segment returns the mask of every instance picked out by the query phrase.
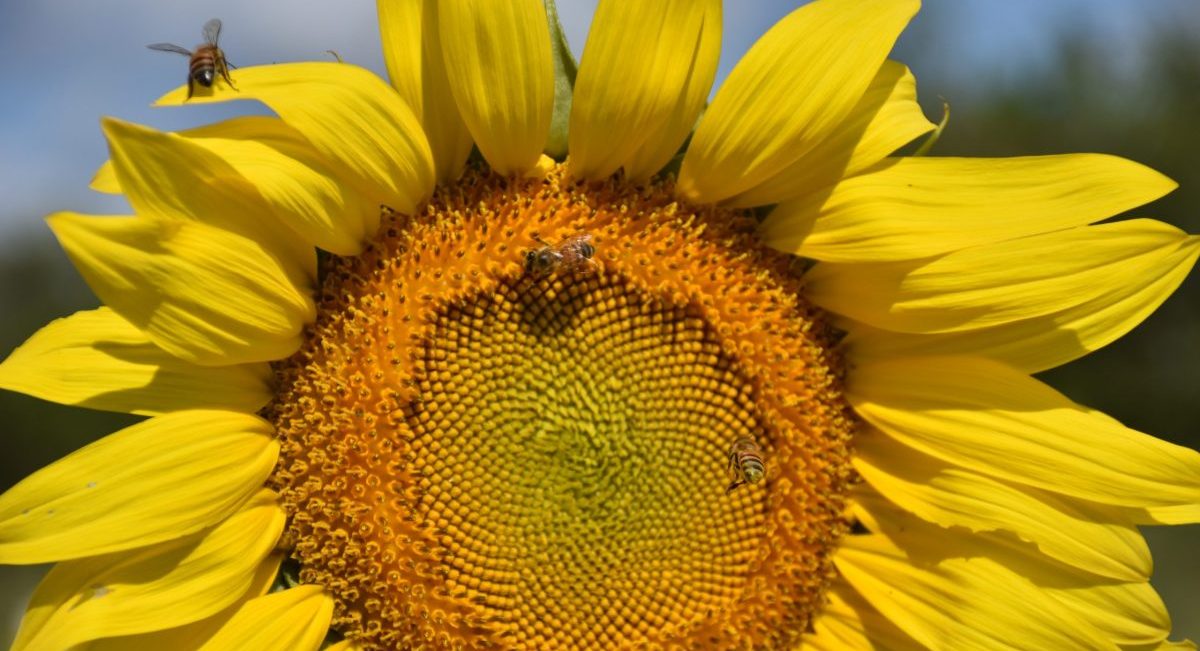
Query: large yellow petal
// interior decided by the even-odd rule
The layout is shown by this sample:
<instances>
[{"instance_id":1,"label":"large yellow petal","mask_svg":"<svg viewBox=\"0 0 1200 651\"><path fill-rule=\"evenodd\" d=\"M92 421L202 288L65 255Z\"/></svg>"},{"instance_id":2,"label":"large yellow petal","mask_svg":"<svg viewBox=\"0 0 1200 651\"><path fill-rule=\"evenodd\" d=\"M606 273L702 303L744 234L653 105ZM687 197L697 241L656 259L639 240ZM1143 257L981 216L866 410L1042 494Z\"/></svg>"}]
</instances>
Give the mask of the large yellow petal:
<instances>
[{"instance_id":1,"label":"large yellow petal","mask_svg":"<svg viewBox=\"0 0 1200 651\"><path fill-rule=\"evenodd\" d=\"M922 646L902 631L865 601L844 580L838 579L827 592L828 602L814 623L812 633L805 636L802 648L820 651L874 651L881 648L890 651L926 651L926 647Z\"/></svg>"},{"instance_id":2,"label":"large yellow petal","mask_svg":"<svg viewBox=\"0 0 1200 651\"><path fill-rule=\"evenodd\" d=\"M266 594L275 582L284 553L275 551L262 560L255 571L249 589L223 610L214 615L182 626L131 636L119 636L96 640L84 647L83 651L136 651L145 649L186 650L199 648L221 628L245 602Z\"/></svg>"},{"instance_id":3,"label":"large yellow petal","mask_svg":"<svg viewBox=\"0 0 1200 651\"><path fill-rule=\"evenodd\" d=\"M253 413L265 405L272 395L268 382L273 374L266 363L210 367L196 366L166 353L137 328L105 306L52 321L15 350L0 365L0 387L59 403L113 411L150 415L190 408L211 408Z\"/></svg>"},{"instance_id":4,"label":"large yellow petal","mask_svg":"<svg viewBox=\"0 0 1200 651\"><path fill-rule=\"evenodd\" d=\"M423 20L427 6L425 0L375 0L383 54L390 84L409 107L418 120L422 118L424 110L424 63L423 59L425 26Z\"/></svg>"},{"instance_id":5,"label":"large yellow petal","mask_svg":"<svg viewBox=\"0 0 1200 651\"><path fill-rule=\"evenodd\" d=\"M181 194L188 195L198 189L236 185L246 192L256 192L267 203L247 205L241 210L246 213L264 213L264 206L275 214L279 223L296 232L309 247L314 246L341 255L358 254L378 226L380 209L341 176L296 130L277 118L261 116L245 116L180 132L187 143L199 145L224 161L228 168L213 164L203 176L213 182L209 184L185 178ZM121 193L122 189L111 159L99 168L90 186L101 192ZM175 163L186 167L190 173L199 173L197 161L211 161L211 157L194 149L186 150ZM214 193L205 193L199 205L210 204ZM173 185L164 189L172 199L178 196ZM218 214L231 213L226 203ZM247 220L243 214L242 220L257 225L261 219ZM158 138L173 142L164 134L157 134ZM266 237L276 237L277 233L265 233ZM235 228L246 228L240 222Z\"/></svg>"},{"instance_id":6,"label":"large yellow petal","mask_svg":"<svg viewBox=\"0 0 1200 651\"><path fill-rule=\"evenodd\" d=\"M916 563L882 535L848 536L835 556L835 562L843 577L870 603L900 628L933 651L1060 649L1117 649L1116 645L1079 619L1066 607L1041 591L1026 579L988 558L948 558L931 567Z\"/></svg>"},{"instance_id":7,"label":"large yellow petal","mask_svg":"<svg viewBox=\"0 0 1200 651\"><path fill-rule=\"evenodd\" d=\"M107 555L55 564L31 599L30 609L38 611L20 632L13 650L38 649L65 649L90 640L115 636L135 635L189 624L220 612L244 595L252 586L261 564L274 547L284 526L285 515L272 492L264 490L237 513L210 530L181 539L126 553Z\"/></svg>"},{"instance_id":8,"label":"large yellow petal","mask_svg":"<svg viewBox=\"0 0 1200 651\"><path fill-rule=\"evenodd\" d=\"M186 138L106 117L102 124L109 145L115 176L136 213L147 218L187 219L230 231L259 242L262 249L277 259L279 266L297 286L307 287L315 277L315 253L311 242L306 242L292 229L274 218L275 214L257 191L226 162Z\"/></svg>"},{"instance_id":9,"label":"large yellow petal","mask_svg":"<svg viewBox=\"0 0 1200 651\"><path fill-rule=\"evenodd\" d=\"M930 334L917 334L890 332L861 324L845 322L841 324L849 331L845 344L851 358L857 360L901 356L974 354L1004 362L1028 373L1035 373L1064 364L1101 348L1125 335L1157 309L1186 278L1200 255L1200 238L1192 238L1154 262L1140 274L1127 275L1124 283L1111 287L1103 295L1054 313L976 330Z\"/></svg>"},{"instance_id":10,"label":"large yellow petal","mask_svg":"<svg viewBox=\"0 0 1200 651\"><path fill-rule=\"evenodd\" d=\"M960 526L975 532L1006 531L1036 545L1041 552L1064 563L1101 575L1127 581L1143 581L1149 578L1152 566L1149 548L1134 526L1099 521L1081 505L1078 509L1069 501L1032 489L1021 489L978 473L942 462L876 432L856 437L855 467L867 482L891 502L925 520L948 528Z\"/></svg>"},{"instance_id":11,"label":"large yellow petal","mask_svg":"<svg viewBox=\"0 0 1200 651\"><path fill-rule=\"evenodd\" d=\"M1199 239L1155 220L1137 219L1061 231L964 249L934 260L856 264L820 263L807 274L809 298L824 308L885 330L920 333L952 332L989 327L1054 314L1114 292L1154 269L1159 269L1182 249L1195 247Z\"/></svg>"},{"instance_id":12,"label":"large yellow petal","mask_svg":"<svg viewBox=\"0 0 1200 651\"><path fill-rule=\"evenodd\" d=\"M131 549L180 537L214 525L237 510L261 486L276 462L279 448L269 424L255 416L232 412L198 410L173 412L130 426L87 446L30 475L0 497L0 564L22 564L51 562Z\"/></svg>"},{"instance_id":13,"label":"large yellow petal","mask_svg":"<svg viewBox=\"0 0 1200 651\"><path fill-rule=\"evenodd\" d=\"M806 155L789 165L787 169L759 185L726 201L729 206L740 207L756 206L778 201L780 197L795 197L831 187L844 177L856 174L879 162L922 134L934 129L916 101L916 80L905 65L892 61L885 61L848 117Z\"/></svg>"},{"instance_id":14,"label":"large yellow petal","mask_svg":"<svg viewBox=\"0 0 1200 651\"><path fill-rule=\"evenodd\" d=\"M307 243L338 255L357 255L375 234L380 218L380 207L344 180L300 134L279 119L249 117L213 125L201 133L189 134L189 139L225 160L260 193L282 223L296 231Z\"/></svg>"},{"instance_id":15,"label":"large yellow petal","mask_svg":"<svg viewBox=\"0 0 1200 651\"><path fill-rule=\"evenodd\" d=\"M353 180L369 204L385 204L400 212L410 214L431 194L435 178L430 149L417 118L396 93L370 71L350 64L326 62L307 62L241 68L233 73L237 89L217 88L211 96L196 95L189 104L252 98L261 101L306 138L340 173ZM158 99L156 105L181 105L187 97L185 85Z\"/></svg>"},{"instance_id":16,"label":"large yellow petal","mask_svg":"<svg viewBox=\"0 0 1200 651\"><path fill-rule=\"evenodd\" d=\"M1124 645L1152 645L1164 639L1170 630L1170 619L1160 598L1145 580L1126 582L1101 577L1059 562L1043 554L1034 546L1019 541L1010 536L990 533L972 534L963 529L938 527L897 510L879 495L861 484L853 490L853 513L904 551L913 564L926 567L940 565L947 559L985 558L1030 581L1042 593L1060 604L1076 616L1078 622L1114 642Z\"/></svg>"},{"instance_id":17,"label":"large yellow petal","mask_svg":"<svg viewBox=\"0 0 1200 651\"><path fill-rule=\"evenodd\" d=\"M671 0L664 2L602 0L596 11L582 57L574 91L569 132L569 164L572 175L588 179L605 178L624 166L628 179L639 182L658 171L671 159L695 124L715 76L720 49L721 31L721 3L717 0Z\"/></svg>"},{"instance_id":18,"label":"large yellow petal","mask_svg":"<svg viewBox=\"0 0 1200 651\"><path fill-rule=\"evenodd\" d=\"M1083 587L1046 587L1046 592L1109 638L1122 645L1152 645L1164 640L1171 630L1171 621L1164 603L1149 582L1128 582L1127 583L1105 584Z\"/></svg>"},{"instance_id":19,"label":"large yellow petal","mask_svg":"<svg viewBox=\"0 0 1200 651\"><path fill-rule=\"evenodd\" d=\"M1044 384L1003 364L978 358L903 358L858 364L847 379L847 397L859 415L891 437L934 457L992 477L1105 504L1137 507L1200 504L1200 453L1124 427L1113 419L1075 404Z\"/></svg>"},{"instance_id":20,"label":"large yellow petal","mask_svg":"<svg viewBox=\"0 0 1200 651\"><path fill-rule=\"evenodd\" d=\"M262 243L228 230L186 220L127 217L91 217L61 212L48 218L49 225L84 279L103 302L146 334L154 343L178 358L202 365L229 365L286 358L300 346L302 327L315 318L315 306L307 289L298 288L274 256L264 250Z\"/></svg>"},{"instance_id":21,"label":"large yellow petal","mask_svg":"<svg viewBox=\"0 0 1200 651\"><path fill-rule=\"evenodd\" d=\"M471 135L457 109L450 88L442 55L441 39L437 22L437 0L376 0L385 61L392 85L421 121L430 146L439 182L448 182L458 178L472 145Z\"/></svg>"},{"instance_id":22,"label":"large yellow petal","mask_svg":"<svg viewBox=\"0 0 1200 651\"><path fill-rule=\"evenodd\" d=\"M445 0L438 3L438 22L445 66L457 107L479 149L494 170L501 174L523 173L535 168L546 142L553 110L554 85L549 28L542 0L509 0L505 2L488 2L484 0Z\"/></svg>"},{"instance_id":23,"label":"large yellow petal","mask_svg":"<svg viewBox=\"0 0 1200 651\"><path fill-rule=\"evenodd\" d=\"M783 173L837 130L849 118L879 69L899 33L918 9L918 0L819 0L793 11L759 39L729 75L706 112L690 144L680 171L678 193L692 203L713 203L741 194ZM769 204L788 197L761 197Z\"/></svg>"},{"instance_id":24,"label":"large yellow petal","mask_svg":"<svg viewBox=\"0 0 1200 651\"><path fill-rule=\"evenodd\" d=\"M316 651L324 640L332 617L333 599L318 586L303 585L264 596L246 602L214 636L201 647L200 651L242 651L248 649L259 651Z\"/></svg>"},{"instance_id":25,"label":"large yellow petal","mask_svg":"<svg viewBox=\"0 0 1200 651\"><path fill-rule=\"evenodd\" d=\"M775 208L762 225L763 236L772 247L813 259L840 262L876 262L926 258L968 247L1088 224L1155 200L1177 187L1175 183L1152 169L1118 157L1095 154L1070 154L1066 155L1007 158L895 158L860 175L845 179L834 187L810 186L804 194Z\"/></svg>"}]
</instances>

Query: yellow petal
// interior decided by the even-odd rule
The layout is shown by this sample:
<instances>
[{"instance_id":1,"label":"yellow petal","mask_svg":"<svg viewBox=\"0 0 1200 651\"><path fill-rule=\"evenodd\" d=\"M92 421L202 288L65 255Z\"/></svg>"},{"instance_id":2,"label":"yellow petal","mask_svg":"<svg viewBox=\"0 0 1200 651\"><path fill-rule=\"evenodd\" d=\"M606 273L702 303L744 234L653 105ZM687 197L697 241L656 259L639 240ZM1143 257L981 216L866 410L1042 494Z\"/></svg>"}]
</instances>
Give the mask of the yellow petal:
<instances>
[{"instance_id":1,"label":"yellow petal","mask_svg":"<svg viewBox=\"0 0 1200 651\"><path fill-rule=\"evenodd\" d=\"M217 614L186 625L132 636L120 636L95 640L85 647L86 651L136 651L144 649L182 650L199 648L221 628L245 602L266 594L275 582L283 556L282 552L275 551L260 562L252 578L250 586L238 599Z\"/></svg>"},{"instance_id":2,"label":"yellow petal","mask_svg":"<svg viewBox=\"0 0 1200 651\"><path fill-rule=\"evenodd\" d=\"M849 332L845 344L852 358L858 360L897 356L974 354L1001 361L1029 373L1036 373L1064 364L1101 348L1125 335L1157 309L1178 287L1188 275L1200 254L1200 239L1190 239L1140 273L1126 277L1126 281L1093 299L1045 316L1016 321L978 330L931 334L916 334L889 332L860 324L842 323Z\"/></svg>"},{"instance_id":3,"label":"yellow petal","mask_svg":"<svg viewBox=\"0 0 1200 651\"><path fill-rule=\"evenodd\" d=\"M1108 638L1122 645L1153 645L1164 640L1171 630L1171 620L1161 599L1149 582L1131 582L1067 588L1046 587L1045 591Z\"/></svg>"},{"instance_id":4,"label":"yellow petal","mask_svg":"<svg viewBox=\"0 0 1200 651\"><path fill-rule=\"evenodd\" d=\"M822 307L884 330L920 333L951 332L989 327L1061 312L1110 293L1161 266L1181 249L1195 247L1198 240L1167 224L1144 218L1049 233L966 249L929 261L888 262L859 264L820 263L807 274L809 298Z\"/></svg>"},{"instance_id":5,"label":"yellow petal","mask_svg":"<svg viewBox=\"0 0 1200 651\"><path fill-rule=\"evenodd\" d=\"M307 288L299 289L274 256L264 250L261 243L233 232L192 221L127 217L91 217L61 212L48 218L49 225L84 279L104 303L147 335L155 344L180 359L203 365L229 365L285 358L299 347L301 327L315 318L315 306Z\"/></svg>"},{"instance_id":6,"label":"yellow petal","mask_svg":"<svg viewBox=\"0 0 1200 651\"><path fill-rule=\"evenodd\" d=\"M960 526L975 532L1006 531L1037 546L1043 553L1064 563L1104 576L1129 581L1143 581L1149 578L1152 567L1150 552L1135 526L1099 522L1083 508L1076 508L1068 501L1031 489L1024 490L966 469L956 467L915 451L893 439L875 432L856 438L855 466L866 481L891 502L925 520L948 528Z\"/></svg>"},{"instance_id":7,"label":"yellow petal","mask_svg":"<svg viewBox=\"0 0 1200 651\"><path fill-rule=\"evenodd\" d=\"M1170 620L1160 598L1144 579L1133 582L1122 582L1098 576L1061 563L1039 552L1036 547L1016 540L1008 535L987 533L971 534L960 528L942 528L898 511L879 495L862 486L853 488L854 513L904 551L912 563L919 566L937 565L949 558L968 558L983 557L1001 565L1009 571L1032 582L1040 592L1056 601L1073 614L1081 625L1091 628L1110 641L1122 644L1153 644L1165 638L1170 628Z\"/></svg>"},{"instance_id":8,"label":"yellow petal","mask_svg":"<svg viewBox=\"0 0 1200 651\"><path fill-rule=\"evenodd\" d=\"M438 4L438 22L445 66L457 107L480 151L494 170L501 174L522 174L536 165L546 142L553 109L554 85L549 28L542 0L509 0L505 2L486 2L479 0L444 0Z\"/></svg>"},{"instance_id":9,"label":"yellow petal","mask_svg":"<svg viewBox=\"0 0 1200 651\"><path fill-rule=\"evenodd\" d=\"M262 220L245 220L243 214L273 212L280 225L292 230L303 240L305 248L317 247L341 255L358 254L378 226L380 209L337 173L300 133L275 117L247 116L180 132L181 143L164 134L141 130L141 140L155 140L181 151L159 177L164 177L177 167L183 167L188 175L175 184L156 183L149 188L172 199L210 188L225 190L236 185L244 193L256 193L265 203L245 198L231 211L227 200L210 212L220 216L231 214L239 218L233 228L240 231ZM118 193L122 190L112 161L108 161L96 172L91 188L101 191ZM201 212L221 195L217 193L205 192L199 200L184 207L177 205L141 206L146 209ZM133 164L145 166L151 157L135 148L130 154ZM259 231L250 231L263 239L276 239L278 231ZM204 152L188 147L189 143L206 149L227 165L222 165ZM200 181L193 177L204 177L215 182ZM200 162L209 162L208 169L204 169ZM212 219L204 217L202 221L214 223Z\"/></svg>"},{"instance_id":10,"label":"yellow petal","mask_svg":"<svg viewBox=\"0 0 1200 651\"><path fill-rule=\"evenodd\" d=\"M266 404L272 394L268 382L273 374L266 363L211 367L200 367L173 357L152 343L146 335L106 306L51 322L11 353L0 366L0 387L58 403L145 415L150 415L190 408L211 408L253 413Z\"/></svg>"},{"instance_id":11,"label":"yellow petal","mask_svg":"<svg viewBox=\"0 0 1200 651\"><path fill-rule=\"evenodd\" d=\"M933 651L1059 649L1116 649L1115 645L1027 580L988 558L948 558L931 567L915 563L882 535L848 536L835 556L835 562L843 577L870 603L900 628Z\"/></svg>"},{"instance_id":12,"label":"yellow petal","mask_svg":"<svg viewBox=\"0 0 1200 651\"><path fill-rule=\"evenodd\" d=\"M253 98L264 103L308 140L311 145L357 186L368 204L385 204L402 213L411 214L431 193L435 181L430 149L416 116L394 91L368 70L347 63L309 62L239 68L234 74L237 90L221 87L210 97L194 96L190 104ZM181 105L186 98L186 85L159 98L156 105Z\"/></svg>"},{"instance_id":13,"label":"yellow petal","mask_svg":"<svg viewBox=\"0 0 1200 651\"><path fill-rule=\"evenodd\" d=\"M695 124L715 76L720 49L721 29L721 6L718 0L651 2L626 2L606 0L599 3L584 50L575 86L569 130L569 163L572 175L588 179L605 178L624 166L628 179L639 182L658 171L671 159Z\"/></svg>"},{"instance_id":14,"label":"yellow petal","mask_svg":"<svg viewBox=\"0 0 1200 651\"><path fill-rule=\"evenodd\" d=\"M315 254L312 243L303 241L293 230L274 218L274 213L257 192L228 163L183 137L106 117L102 123L109 145L115 175L135 212L144 217L186 219L221 228L255 240L274 258L296 285L307 286L315 277Z\"/></svg>"},{"instance_id":15,"label":"yellow petal","mask_svg":"<svg viewBox=\"0 0 1200 651\"><path fill-rule=\"evenodd\" d=\"M375 235L380 215L380 204L372 202L306 141L301 134L280 119L258 116L239 118L184 132L187 139L219 156L254 187L278 217L279 221L297 232L309 244L339 255L354 255L361 252L367 241Z\"/></svg>"},{"instance_id":16,"label":"yellow petal","mask_svg":"<svg viewBox=\"0 0 1200 651\"><path fill-rule=\"evenodd\" d=\"M423 36L425 29L423 22L426 6L425 0L376 0L377 17L379 22L382 50L390 84L419 120L423 117L424 107L423 53L424 47Z\"/></svg>"},{"instance_id":17,"label":"yellow petal","mask_svg":"<svg viewBox=\"0 0 1200 651\"><path fill-rule=\"evenodd\" d=\"M1109 417L1081 407L1039 381L1002 364L981 358L906 358L858 364L847 381L847 397L859 415L886 434L922 452L982 474L1104 504L1135 507L1164 506L1200 503L1200 453L1126 428Z\"/></svg>"},{"instance_id":18,"label":"yellow petal","mask_svg":"<svg viewBox=\"0 0 1200 651\"><path fill-rule=\"evenodd\" d=\"M439 182L448 182L458 178L472 146L471 136L455 105L442 56L441 37L438 29L436 0L376 0L385 60L392 85L421 122L429 142Z\"/></svg>"},{"instance_id":19,"label":"yellow petal","mask_svg":"<svg viewBox=\"0 0 1200 651\"><path fill-rule=\"evenodd\" d=\"M189 624L222 611L250 589L261 564L275 546L286 520L273 492L263 490L240 511L212 529L193 536L132 551L55 564L31 599L31 608L40 610L20 632L14 649L63 648L103 637L134 635Z\"/></svg>"},{"instance_id":20,"label":"yellow petal","mask_svg":"<svg viewBox=\"0 0 1200 651\"><path fill-rule=\"evenodd\" d=\"M774 203L783 197L795 197L833 186L840 179L860 172L877 163L914 139L935 128L924 115L916 100L916 80L905 65L892 61L885 61L861 98L844 121L811 151L765 182L725 202L737 208Z\"/></svg>"},{"instance_id":21,"label":"yellow petal","mask_svg":"<svg viewBox=\"0 0 1200 651\"><path fill-rule=\"evenodd\" d=\"M805 635L803 649L814 649L818 651L844 651L851 650L874 651L879 648L891 651L925 651L925 647L920 645L867 603L840 578L831 587L827 595L829 601L813 625L812 635Z\"/></svg>"},{"instance_id":22,"label":"yellow petal","mask_svg":"<svg viewBox=\"0 0 1200 651\"><path fill-rule=\"evenodd\" d=\"M840 181L835 187L809 186L806 193L775 208L762 225L765 240L774 248L814 259L839 262L877 262L926 258L977 245L1018 238L1092 223L1155 200L1178 186L1173 181L1145 166L1113 156L1094 154L1005 158L895 158L860 175Z\"/></svg>"},{"instance_id":23,"label":"yellow petal","mask_svg":"<svg viewBox=\"0 0 1200 651\"><path fill-rule=\"evenodd\" d=\"M678 193L692 203L713 203L744 193L782 173L831 135L848 119L879 69L899 33L920 6L916 0L819 0L793 11L759 39L729 75L706 112L690 144L680 172ZM786 197L764 198L770 204Z\"/></svg>"},{"instance_id":24,"label":"yellow petal","mask_svg":"<svg viewBox=\"0 0 1200 651\"><path fill-rule=\"evenodd\" d=\"M1130 520L1137 524L1175 525L1200 523L1200 503L1192 504L1152 507L1148 507L1141 509L1135 509L1130 512Z\"/></svg>"},{"instance_id":25,"label":"yellow petal","mask_svg":"<svg viewBox=\"0 0 1200 651\"><path fill-rule=\"evenodd\" d=\"M242 651L248 649L259 651L317 651L326 635L332 615L333 601L319 586L303 585L254 599L245 603L217 633L201 647L200 651Z\"/></svg>"},{"instance_id":26,"label":"yellow petal","mask_svg":"<svg viewBox=\"0 0 1200 651\"><path fill-rule=\"evenodd\" d=\"M1160 645L1153 647L1152 651L1196 651L1197 647L1196 644L1189 640L1182 640L1180 641L1163 641Z\"/></svg>"},{"instance_id":27,"label":"yellow petal","mask_svg":"<svg viewBox=\"0 0 1200 651\"><path fill-rule=\"evenodd\" d=\"M198 410L173 412L128 427L87 446L30 475L0 497L0 564L23 564L49 562L115 552L169 540L212 526L236 511L261 486L275 464L279 452L270 425L255 416L232 412Z\"/></svg>"},{"instance_id":28,"label":"yellow petal","mask_svg":"<svg viewBox=\"0 0 1200 651\"><path fill-rule=\"evenodd\" d=\"M89 184L90 188L95 191L108 194L121 194L122 190L119 182L116 176L114 167L111 160L107 160L97 171Z\"/></svg>"}]
</instances>

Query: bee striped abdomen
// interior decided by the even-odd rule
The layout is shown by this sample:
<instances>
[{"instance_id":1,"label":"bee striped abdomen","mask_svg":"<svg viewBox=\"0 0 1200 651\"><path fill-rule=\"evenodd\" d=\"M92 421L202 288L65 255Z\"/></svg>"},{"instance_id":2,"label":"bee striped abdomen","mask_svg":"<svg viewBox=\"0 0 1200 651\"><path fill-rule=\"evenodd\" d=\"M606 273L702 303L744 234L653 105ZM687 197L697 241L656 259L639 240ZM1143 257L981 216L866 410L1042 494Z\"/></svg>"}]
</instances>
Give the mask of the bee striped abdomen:
<instances>
[{"instance_id":1,"label":"bee striped abdomen","mask_svg":"<svg viewBox=\"0 0 1200 651\"><path fill-rule=\"evenodd\" d=\"M213 46L202 46L195 51L191 58L190 65L190 76L198 83L206 87L211 87L215 78L219 51Z\"/></svg>"},{"instance_id":2,"label":"bee striped abdomen","mask_svg":"<svg viewBox=\"0 0 1200 651\"><path fill-rule=\"evenodd\" d=\"M743 437L736 440L731 447L729 458L729 466L733 479L726 490L727 493L744 484L753 484L759 482L765 477L766 471L761 449L752 439Z\"/></svg>"}]
</instances>

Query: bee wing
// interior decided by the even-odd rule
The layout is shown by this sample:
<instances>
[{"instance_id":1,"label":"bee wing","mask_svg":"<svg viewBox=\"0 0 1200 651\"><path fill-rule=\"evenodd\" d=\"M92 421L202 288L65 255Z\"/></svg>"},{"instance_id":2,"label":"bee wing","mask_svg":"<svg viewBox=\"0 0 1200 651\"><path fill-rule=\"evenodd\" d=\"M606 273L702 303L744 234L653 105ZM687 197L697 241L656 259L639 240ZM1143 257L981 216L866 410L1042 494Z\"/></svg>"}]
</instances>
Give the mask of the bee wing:
<instances>
[{"instance_id":1,"label":"bee wing","mask_svg":"<svg viewBox=\"0 0 1200 651\"><path fill-rule=\"evenodd\" d=\"M214 18L205 23L202 29L202 34L205 42L210 45L216 46L218 43L219 35L222 27L222 23L220 19Z\"/></svg>"},{"instance_id":2,"label":"bee wing","mask_svg":"<svg viewBox=\"0 0 1200 651\"><path fill-rule=\"evenodd\" d=\"M150 49L160 51L177 53L189 57L193 54L191 51L176 45L168 43L156 43L146 46Z\"/></svg>"}]
</instances>

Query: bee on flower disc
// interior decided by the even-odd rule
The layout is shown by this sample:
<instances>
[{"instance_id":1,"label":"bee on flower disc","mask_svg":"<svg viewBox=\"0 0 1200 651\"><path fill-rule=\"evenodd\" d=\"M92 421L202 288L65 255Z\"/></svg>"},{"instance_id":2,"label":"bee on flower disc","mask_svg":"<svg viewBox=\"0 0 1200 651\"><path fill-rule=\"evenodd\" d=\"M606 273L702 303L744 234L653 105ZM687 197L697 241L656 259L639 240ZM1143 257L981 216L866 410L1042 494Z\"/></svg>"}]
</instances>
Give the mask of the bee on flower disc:
<instances>
[{"instance_id":1,"label":"bee on flower disc","mask_svg":"<svg viewBox=\"0 0 1200 651\"><path fill-rule=\"evenodd\" d=\"M180 46L168 43L157 43L146 46L153 50L177 53L189 57L188 92L188 100L192 97L195 83L207 88L212 86L218 74L229 84L231 88L235 88L229 74L229 65L222 50L217 46L222 24L219 19L214 18L205 23L202 30L204 43L196 47L194 52Z\"/></svg>"},{"instance_id":2,"label":"bee on flower disc","mask_svg":"<svg viewBox=\"0 0 1200 651\"><path fill-rule=\"evenodd\" d=\"M741 485L757 483L765 477L765 465L761 448L751 439L747 437L740 437L732 444L729 455L729 469L733 479L726 490L727 495Z\"/></svg>"},{"instance_id":3,"label":"bee on flower disc","mask_svg":"<svg viewBox=\"0 0 1200 651\"><path fill-rule=\"evenodd\" d=\"M525 272L540 277L556 272L573 272L598 264L593 258L596 248L591 244L592 236L586 233L572 236L556 244L550 244L537 237L533 238L541 245L539 249L528 251L525 258Z\"/></svg>"}]
</instances>

